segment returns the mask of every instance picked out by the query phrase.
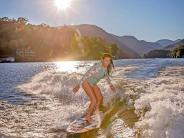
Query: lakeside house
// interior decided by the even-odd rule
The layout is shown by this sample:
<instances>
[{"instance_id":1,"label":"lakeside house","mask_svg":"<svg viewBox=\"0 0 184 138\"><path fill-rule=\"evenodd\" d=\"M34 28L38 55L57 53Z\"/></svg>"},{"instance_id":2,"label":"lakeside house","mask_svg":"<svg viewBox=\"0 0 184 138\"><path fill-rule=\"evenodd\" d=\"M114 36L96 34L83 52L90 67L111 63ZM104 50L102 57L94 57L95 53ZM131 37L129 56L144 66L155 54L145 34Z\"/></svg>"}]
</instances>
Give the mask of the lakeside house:
<instances>
[{"instance_id":1,"label":"lakeside house","mask_svg":"<svg viewBox=\"0 0 184 138\"><path fill-rule=\"evenodd\" d=\"M0 63L12 62L19 61L25 61L23 60L28 61L30 61L34 58L36 53L32 50L30 49L23 48L19 49L16 49L15 54L9 55L0 55Z\"/></svg>"},{"instance_id":2,"label":"lakeside house","mask_svg":"<svg viewBox=\"0 0 184 138\"><path fill-rule=\"evenodd\" d=\"M17 49L16 51L16 55L22 57L34 57L35 56L35 52L33 50L29 49L21 48L23 49Z\"/></svg>"},{"instance_id":3,"label":"lakeside house","mask_svg":"<svg viewBox=\"0 0 184 138\"><path fill-rule=\"evenodd\" d=\"M17 49L16 49L15 53L16 57L15 55L16 59L16 61L19 62L25 61L23 62L28 61L36 61L36 52L30 48L19 48Z\"/></svg>"}]
</instances>

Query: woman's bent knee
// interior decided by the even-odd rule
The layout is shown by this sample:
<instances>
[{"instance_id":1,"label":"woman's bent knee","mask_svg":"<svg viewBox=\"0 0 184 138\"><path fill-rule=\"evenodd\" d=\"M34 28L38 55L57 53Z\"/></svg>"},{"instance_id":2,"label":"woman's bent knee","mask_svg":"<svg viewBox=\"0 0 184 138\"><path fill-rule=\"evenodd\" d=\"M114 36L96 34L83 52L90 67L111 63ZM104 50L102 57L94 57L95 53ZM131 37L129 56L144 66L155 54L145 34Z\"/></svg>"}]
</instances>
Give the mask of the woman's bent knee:
<instances>
[{"instance_id":1,"label":"woman's bent knee","mask_svg":"<svg viewBox=\"0 0 184 138\"><path fill-rule=\"evenodd\" d=\"M98 102L96 98L94 97L90 99L91 103L93 104L97 104Z\"/></svg>"},{"instance_id":2,"label":"woman's bent knee","mask_svg":"<svg viewBox=\"0 0 184 138\"><path fill-rule=\"evenodd\" d=\"M82 87L84 88L86 84L86 80L85 79L82 83Z\"/></svg>"}]
</instances>

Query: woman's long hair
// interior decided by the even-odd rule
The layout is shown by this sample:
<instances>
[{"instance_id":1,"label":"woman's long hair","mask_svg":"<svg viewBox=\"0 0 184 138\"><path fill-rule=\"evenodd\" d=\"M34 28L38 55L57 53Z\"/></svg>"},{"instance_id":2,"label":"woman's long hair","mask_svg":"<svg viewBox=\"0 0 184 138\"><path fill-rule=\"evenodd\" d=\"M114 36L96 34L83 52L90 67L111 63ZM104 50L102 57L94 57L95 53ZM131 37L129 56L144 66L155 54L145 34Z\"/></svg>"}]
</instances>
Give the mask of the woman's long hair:
<instances>
[{"instance_id":1,"label":"woman's long hair","mask_svg":"<svg viewBox=\"0 0 184 138\"><path fill-rule=\"evenodd\" d=\"M102 61L105 57L110 57L111 58L110 63L107 68L107 70L108 76L112 71L112 67L114 70L114 65L111 54L107 53L103 53L103 54L101 58Z\"/></svg>"}]
</instances>

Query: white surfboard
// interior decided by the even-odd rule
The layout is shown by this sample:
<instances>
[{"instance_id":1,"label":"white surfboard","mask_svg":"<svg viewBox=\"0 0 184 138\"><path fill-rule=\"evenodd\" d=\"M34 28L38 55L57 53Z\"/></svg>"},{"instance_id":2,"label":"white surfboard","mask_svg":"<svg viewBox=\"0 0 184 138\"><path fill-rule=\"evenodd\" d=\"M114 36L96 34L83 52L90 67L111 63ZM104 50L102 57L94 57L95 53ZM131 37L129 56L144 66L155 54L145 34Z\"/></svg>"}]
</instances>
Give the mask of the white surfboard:
<instances>
[{"instance_id":1,"label":"white surfboard","mask_svg":"<svg viewBox=\"0 0 184 138\"><path fill-rule=\"evenodd\" d=\"M97 115L92 115L91 118L92 116L92 121L89 125L87 122L84 117L80 117L69 124L66 130L68 131L66 132L73 133L82 133L95 129L100 127L103 117L103 112L101 112Z\"/></svg>"}]
</instances>

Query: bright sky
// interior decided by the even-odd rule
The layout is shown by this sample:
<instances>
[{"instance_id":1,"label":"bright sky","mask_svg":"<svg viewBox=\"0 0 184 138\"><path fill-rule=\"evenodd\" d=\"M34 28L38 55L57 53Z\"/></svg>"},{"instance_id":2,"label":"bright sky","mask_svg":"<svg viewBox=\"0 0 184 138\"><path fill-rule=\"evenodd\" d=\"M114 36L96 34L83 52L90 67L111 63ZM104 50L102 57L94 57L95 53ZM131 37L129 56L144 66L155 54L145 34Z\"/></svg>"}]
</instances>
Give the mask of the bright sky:
<instances>
[{"instance_id":1,"label":"bright sky","mask_svg":"<svg viewBox=\"0 0 184 138\"><path fill-rule=\"evenodd\" d=\"M10 18L16 18L22 16L28 18L30 23L37 24L44 23L48 24L52 26L58 26L66 24L94 24L104 29L108 32L121 36L126 35L133 35L139 39L143 39L149 41L154 41L165 38L173 40L180 38L184 38L184 0L71 0L71 4L64 10L59 10L54 1L55 0L0 0L0 17L7 16Z\"/></svg>"}]
</instances>

